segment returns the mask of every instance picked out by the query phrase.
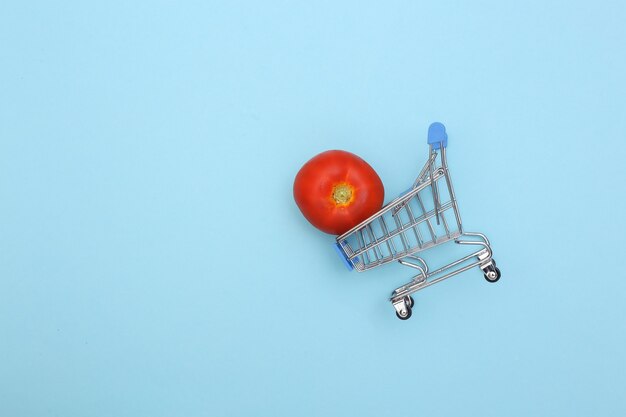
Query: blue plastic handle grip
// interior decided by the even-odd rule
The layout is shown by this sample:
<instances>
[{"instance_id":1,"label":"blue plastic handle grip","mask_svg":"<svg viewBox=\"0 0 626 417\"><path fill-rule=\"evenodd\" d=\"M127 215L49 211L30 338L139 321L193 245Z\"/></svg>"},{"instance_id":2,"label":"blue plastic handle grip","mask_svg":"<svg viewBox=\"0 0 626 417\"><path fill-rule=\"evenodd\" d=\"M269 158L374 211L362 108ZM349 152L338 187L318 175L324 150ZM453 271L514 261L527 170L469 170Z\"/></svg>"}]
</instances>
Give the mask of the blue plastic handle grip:
<instances>
[{"instance_id":1,"label":"blue plastic handle grip","mask_svg":"<svg viewBox=\"0 0 626 417\"><path fill-rule=\"evenodd\" d=\"M335 243L334 247L342 260L343 260L344 264L349 271L352 271L354 268L354 266L346 255L343 249L339 243Z\"/></svg>"},{"instance_id":2,"label":"blue plastic handle grip","mask_svg":"<svg viewBox=\"0 0 626 417\"><path fill-rule=\"evenodd\" d=\"M445 127L442 123L434 122L429 126L428 133L427 143L432 146L432 148L436 150L440 149L440 146L447 147L448 138Z\"/></svg>"}]
</instances>

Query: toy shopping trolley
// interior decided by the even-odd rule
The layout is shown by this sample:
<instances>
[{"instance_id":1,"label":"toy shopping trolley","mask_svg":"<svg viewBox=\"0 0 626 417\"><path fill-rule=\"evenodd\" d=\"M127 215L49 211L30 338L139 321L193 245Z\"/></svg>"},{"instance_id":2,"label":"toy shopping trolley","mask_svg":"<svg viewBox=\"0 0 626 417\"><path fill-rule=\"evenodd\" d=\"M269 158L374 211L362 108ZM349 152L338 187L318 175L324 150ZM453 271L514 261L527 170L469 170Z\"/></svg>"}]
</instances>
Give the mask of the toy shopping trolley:
<instances>
[{"instance_id":1,"label":"toy shopping trolley","mask_svg":"<svg viewBox=\"0 0 626 417\"><path fill-rule=\"evenodd\" d=\"M448 136L442 123L432 123L428 131L429 158L411 188L401 196L386 204L381 210L343 234L336 239L337 250L345 261L348 268L362 272L394 261L416 270L417 274L406 284L394 290L390 299L398 318L405 320L411 317L414 300L410 294L477 266L482 270L487 281L496 283L501 275L493 259L490 243L484 234L464 231L446 159ZM425 260L416 254L452 240L458 245L466 245L475 249L472 253L435 270L431 270Z\"/></svg>"}]
</instances>

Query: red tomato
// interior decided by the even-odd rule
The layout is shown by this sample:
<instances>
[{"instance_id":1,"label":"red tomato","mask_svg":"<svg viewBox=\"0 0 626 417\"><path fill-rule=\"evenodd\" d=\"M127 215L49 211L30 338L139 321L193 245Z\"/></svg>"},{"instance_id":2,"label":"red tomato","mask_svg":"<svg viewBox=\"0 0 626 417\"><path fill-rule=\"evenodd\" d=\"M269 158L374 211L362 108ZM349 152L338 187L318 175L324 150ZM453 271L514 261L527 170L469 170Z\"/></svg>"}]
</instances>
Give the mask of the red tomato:
<instances>
[{"instance_id":1,"label":"red tomato","mask_svg":"<svg viewBox=\"0 0 626 417\"><path fill-rule=\"evenodd\" d=\"M296 176L293 189L295 201L304 216L312 225L329 234L340 235L378 211L382 206L384 198L384 189L381 179L370 165L358 156L348 152L339 150L330 150L317 155L304 164Z\"/></svg>"}]
</instances>

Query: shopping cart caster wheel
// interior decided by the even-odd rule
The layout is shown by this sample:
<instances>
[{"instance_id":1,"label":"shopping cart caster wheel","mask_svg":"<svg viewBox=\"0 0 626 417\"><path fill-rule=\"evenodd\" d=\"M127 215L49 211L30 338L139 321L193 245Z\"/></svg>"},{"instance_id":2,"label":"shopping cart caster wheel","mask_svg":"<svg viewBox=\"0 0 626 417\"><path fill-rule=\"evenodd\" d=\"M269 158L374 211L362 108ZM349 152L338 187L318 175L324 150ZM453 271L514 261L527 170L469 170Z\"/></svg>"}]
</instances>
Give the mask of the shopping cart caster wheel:
<instances>
[{"instance_id":1,"label":"shopping cart caster wheel","mask_svg":"<svg viewBox=\"0 0 626 417\"><path fill-rule=\"evenodd\" d=\"M403 315L402 316L401 312L396 311L396 316L401 320L408 320L412 315L412 309L409 307L408 307L404 310L403 310L405 314Z\"/></svg>"},{"instance_id":2,"label":"shopping cart caster wheel","mask_svg":"<svg viewBox=\"0 0 626 417\"><path fill-rule=\"evenodd\" d=\"M415 303L413 298L412 296L408 296L407 299L407 304L409 308L411 308L413 307Z\"/></svg>"},{"instance_id":3,"label":"shopping cart caster wheel","mask_svg":"<svg viewBox=\"0 0 626 417\"><path fill-rule=\"evenodd\" d=\"M501 277L501 273L499 269L494 265L489 266L485 271L484 274L485 279L489 282L493 283L497 282L500 278Z\"/></svg>"}]
</instances>

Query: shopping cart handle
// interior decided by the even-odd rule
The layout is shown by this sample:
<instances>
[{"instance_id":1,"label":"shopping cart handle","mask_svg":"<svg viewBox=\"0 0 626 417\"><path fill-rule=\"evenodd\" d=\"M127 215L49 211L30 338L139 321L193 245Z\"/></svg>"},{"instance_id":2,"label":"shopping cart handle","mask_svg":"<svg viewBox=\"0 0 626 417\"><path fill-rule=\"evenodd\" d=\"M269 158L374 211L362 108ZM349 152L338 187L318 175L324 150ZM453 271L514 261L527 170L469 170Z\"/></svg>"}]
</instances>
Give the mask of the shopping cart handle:
<instances>
[{"instance_id":1,"label":"shopping cart handle","mask_svg":"<svg viewBox=\"0 0 626 417\"><path fill-rule=\"evenodd\" d=\"M342 244L335 242L334 246L341 259L342 259L344 264L349 271L352 271L354 268L354 266L350 260L346 255L341 245Z\"/></svg>"},{"instance_id":2,"label":"shopping cart handle","mask_svg":"<svg viewBox=\"0 0 626 417\"><path fill-rule=\"evenodd\" d=\"M432 146L432 148L436 150L440 149L440 146L447 147L448 138L445 127L442 123L434 122L429 126L427 143Z\"/></svg>"}]
</instances>

